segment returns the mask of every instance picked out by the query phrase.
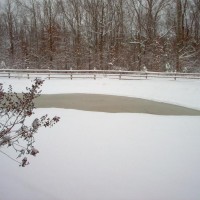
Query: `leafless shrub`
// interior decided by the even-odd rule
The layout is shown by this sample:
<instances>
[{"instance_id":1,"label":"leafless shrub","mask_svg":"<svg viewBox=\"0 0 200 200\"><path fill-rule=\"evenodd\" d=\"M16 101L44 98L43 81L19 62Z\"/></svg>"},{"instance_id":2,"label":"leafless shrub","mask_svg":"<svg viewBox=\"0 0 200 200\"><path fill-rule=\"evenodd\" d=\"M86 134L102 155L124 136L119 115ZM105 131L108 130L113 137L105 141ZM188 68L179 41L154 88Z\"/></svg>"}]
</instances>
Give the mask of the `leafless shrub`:
<instances>
[{"instance_id":1,"label":"leafless shrub","mask_svg":"<svg viewBox=\"0 0 200 200\"><path fill-rule=\"evenodd\" d=\"M16 151L17 155L17 159L12 159L21 164L19 165L23 167L30 163L25 155L31 155L36 156L36 154L40 152L33 146L35 142L34 135L38 132L39 128L44 127L51 127L61 119L56 116L50 119L47 114L39 118L34 119L31 125L27 125L27 118L28 118L34 115L34 111L35 107L34 103L34 99L40 96L41 91L40 89L44 81L39 79L35 79L31 87L26 89L27 91L22 93L22 95L17 94L17 93L12 91L12 86L9 86L7 93L3 90L3 86L4 85L0 84L0 151L6 155L11 158L8 154L2 151L1 148L7 146L8 148L12 148ZM21 162L17 160L24 156Z\"/></svg>"}]
</instances>

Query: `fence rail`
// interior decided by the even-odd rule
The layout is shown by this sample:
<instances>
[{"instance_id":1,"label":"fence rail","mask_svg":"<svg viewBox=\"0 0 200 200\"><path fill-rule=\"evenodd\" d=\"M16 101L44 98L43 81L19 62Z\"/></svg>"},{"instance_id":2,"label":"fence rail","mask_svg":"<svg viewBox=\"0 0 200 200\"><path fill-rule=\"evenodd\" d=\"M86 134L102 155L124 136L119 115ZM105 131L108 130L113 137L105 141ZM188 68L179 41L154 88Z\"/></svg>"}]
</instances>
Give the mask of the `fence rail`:
<instances>
[{"instance_id":1,"label":"fence rail","mask_svg":"<svg viewBox=\"0 0 200 200\"><path fill-rule=\"evenodd\" d=\"M111 70L60 70L38 69L0 69L0 77L17 78L45 78L49 79L58 78L72 79L79 78L89 78L94 79L106 77L114 79L126 80L137 79L159 78L167 78L176 80L177 79L200 79L200 73L190 73L168 72L163 72L137 71L133 71Z\"/></svg>"}]
</instances>

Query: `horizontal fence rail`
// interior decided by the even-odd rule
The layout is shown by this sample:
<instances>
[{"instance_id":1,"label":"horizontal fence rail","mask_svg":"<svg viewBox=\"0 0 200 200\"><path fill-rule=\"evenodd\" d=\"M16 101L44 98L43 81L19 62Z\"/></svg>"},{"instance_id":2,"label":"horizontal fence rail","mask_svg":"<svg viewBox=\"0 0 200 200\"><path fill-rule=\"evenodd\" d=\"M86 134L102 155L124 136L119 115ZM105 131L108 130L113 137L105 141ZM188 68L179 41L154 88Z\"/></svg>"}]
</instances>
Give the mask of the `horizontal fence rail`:
<instances>
[{"instance_id":1,"label":"horizontal fence rail","mask_svg":"<svg viewBox=\"0 0 200 200\"><path fill-rule=\"evenodd\" d=\"M200 79L200 73L190 73L168 72L161 72L139 71L133 71L111 70L60 70L38 69L0 69L0 77L17 78L47 78L45 79L64 78L72 79L79 78L90 78L96 80L94 79L101 78L105 78L105 77L114 79L125 80L141 79L156 78L167 78L176 80L177 79Z\"/></svg>"}]
</instances>

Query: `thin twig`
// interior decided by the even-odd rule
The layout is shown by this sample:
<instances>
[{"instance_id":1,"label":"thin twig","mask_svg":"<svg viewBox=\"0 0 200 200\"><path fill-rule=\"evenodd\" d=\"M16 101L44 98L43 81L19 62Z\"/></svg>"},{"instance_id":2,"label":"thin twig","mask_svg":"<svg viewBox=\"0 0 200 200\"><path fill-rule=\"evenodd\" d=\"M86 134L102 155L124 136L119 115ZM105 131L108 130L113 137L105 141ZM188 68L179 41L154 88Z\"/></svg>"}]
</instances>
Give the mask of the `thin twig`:
<instances>
[{"instance_id":1,"label":"thin twig","mask_svg":"<svg viewBox=\"0 0 200 200\"><path fill-rule=\"evenodd\" d=\"M18 161L7 154L1 150L0 151L1 153L5 155L9 158L15 162L19 163L20 164L22 163Z\"/></svg>"}]
</instances>

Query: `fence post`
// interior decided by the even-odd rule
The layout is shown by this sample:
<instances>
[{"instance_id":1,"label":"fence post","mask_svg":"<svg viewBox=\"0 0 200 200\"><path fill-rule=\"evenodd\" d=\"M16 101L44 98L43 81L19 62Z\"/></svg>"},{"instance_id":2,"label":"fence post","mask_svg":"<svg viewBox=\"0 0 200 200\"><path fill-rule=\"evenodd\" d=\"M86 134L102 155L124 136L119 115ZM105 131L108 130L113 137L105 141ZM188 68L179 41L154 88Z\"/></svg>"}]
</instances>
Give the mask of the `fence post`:
<instances>
[{"instance_id":1,"label":"fence post","mask_svg":"<svg viewBox=\"0 0 200 200\"><path fill-rule=\"evenodd\" d=\"M174 72L174 79L175 81L177 77L176 76L176 69Z\"/></svg>"},{"instance_id":2,"label":"fence post","mask_svg":"<svg viewBox=\"0 0 200 200\"><path fill-rule=\"evenodd\" d=\"M8 73L8 77L10 78L10 73Z\"/></svg>"},{"instance_id":3,"label":"fence post","mask_svg":"<svg viewBox=\"0 0 200 200\"><path fill-rule=\"evenodd\" d=\"M29 74L27 73L27 77L29 80ZM29 67L27 67L27 71L29 70Z\"/></svg>"},{"instance_id":4,"label":"fence post","mask_svg":"<svg viewBox=\"0 0 200 200\"><path fill-rule=\"evenodd\" d=\"M49 73L48 76L49 81L50 79L50 75L49 66L48 69Z\"/></svg>"},{"instance_id":5,"label":"fence post","mask_svg":"<svg viewBox=\"0 0 200 200\"><path fill-rule=\"evenodd\" d=\"M70 73L71 81L73 77L72 70L72 66L70 69L71 71L71 75Z\"/></svg>"},{"instance_id":6,"label":"fence post","mask_svg":"<svg viewBox=\"0 0 200 200\"><path fill-rule=\"evenodd\" d=\"M120 81L122 76L121 71L121 67L119 70L119 79Z\"/></svg>"},{"instance_id":7,"label":"fence post","mask_svg":"<svg viewBox=\"0 0 200 200\"><path fill-rule=\"evenodd\" d=\"M96 73L95 72L96 68L94 66L94 80L96 80Z\"/></svg>"}]
</instances>

